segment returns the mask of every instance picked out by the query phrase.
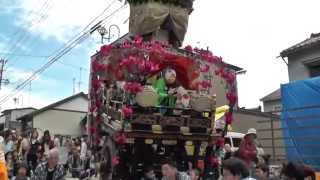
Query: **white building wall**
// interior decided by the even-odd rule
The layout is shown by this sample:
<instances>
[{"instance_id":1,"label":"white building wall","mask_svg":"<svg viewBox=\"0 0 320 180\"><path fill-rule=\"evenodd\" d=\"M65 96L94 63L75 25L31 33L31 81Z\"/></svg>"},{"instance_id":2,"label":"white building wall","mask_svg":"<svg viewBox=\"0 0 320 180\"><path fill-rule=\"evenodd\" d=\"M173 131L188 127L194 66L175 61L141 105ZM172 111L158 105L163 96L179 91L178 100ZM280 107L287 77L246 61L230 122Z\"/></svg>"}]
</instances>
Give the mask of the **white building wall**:
<instances>
[{"instance_id":1,"label":"white building wall","mask_svg":"<svg viewBox=\"0 0 320 180\"><path fill-rule=\"evenodd\" d=\"M58 109L62 109L69 110L80 111L87 112L88 110L88 100L86 98L82 97L77 97L79 98L73 99L73 100L62 104L53 108Z\"/></svg>"},{"instance_id":2,"label":"white building wall","mask_svg":"<svg viewBox=\"0 0 320 180\"><path fill-rule=\"evenodd\" d=\"M280 109L278 108L282 106L281 100L274 100L276 101L271 101L263 102L264 110L264 112L272 112L280 110L281 108Z\"/></svg>"},{"instance_id":3,"label":"white building wall","mask_svg":"<svg viewBox=\"0 0 320 180\"><path fill-rule=\"evenodd\" d=\"M320 57L320 52L319 50L320 46L318 46L311 49L306 50L302 52L292 55L288 57L288 68L289 78L290 82L298 80L301 80L306 79L310 77L310 73L307 66L303 63L305 63L309 61L320 61L318 60Z\"/></svg>"},{"instance_id":4,"label":"white building wall","mask_svg":"<svg viewBox=\"0 0 320 180\"><path fill-rule=\"evenodd\" d=\"M0 124L4 124L5 122L5 116L3 115L4 116L0 116Z\"/></svg>"},{"instance_id":5,"label":"white building wall","mask_svg":"<svg viewBox=\"0 0 320 180\"><path fill-rule=\"evenodd\" d=\"M26 114L28 114L34 111L34 109L24 109L22 110L18 109L16 110L12 110L11 114L10 121L16 121L16 119Z\"/></svg>"},{"instance_id":6,"label":"white building wall","mask_svg":"<svg viewBox=\"0 0 320 180\"><path fill-rule=\"evenodd\" d=\"M42 131L49 130L52 135L56 134L65 135L79 136L81 134L80 127L80 122L86 115L86 113L75 112L56 110L48 110L46 111L41 113L37 115L33 118L33 127L36 128L40 129Z\"/></svg>"}]
</instances>

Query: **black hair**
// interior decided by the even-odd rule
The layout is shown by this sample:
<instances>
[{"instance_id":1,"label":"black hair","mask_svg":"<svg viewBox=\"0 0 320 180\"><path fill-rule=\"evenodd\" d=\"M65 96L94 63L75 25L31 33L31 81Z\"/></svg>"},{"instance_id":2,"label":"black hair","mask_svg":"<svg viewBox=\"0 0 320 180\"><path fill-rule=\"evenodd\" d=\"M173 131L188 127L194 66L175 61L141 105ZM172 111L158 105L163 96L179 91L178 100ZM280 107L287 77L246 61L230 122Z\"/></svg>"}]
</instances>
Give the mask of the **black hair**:
<instances>
[{"instance_id":1,"label":"black hair","mask_svg":"<svg viewBox=\"0 0 320 180\"><path fill-rule=\"evenodd\" d=\"M232 159L225 160L223 163L223 169L229 170L230 172L233 176L237 176L237 175L241 177L242 178L247 178L249 175L249 171L244 162L241 160L237 158L230 158Z\"/></svg>"},{"instance_id":2,"label":"black hair","mask_svg":"<svg viewBox=\"0 0 320 180\"><path fill-rule=\"evenodd\" d=\"M304 180L304 178L308 177L312 177L310 178L315 179L315 174L313 169L302 164L290 162L287 164L285 164L282 170L281 174L287 176L289 178L293 178L297 180Z\"/></svg>"},{"instance_id":3,"label":"black hair","mask_svg":"<svg viewBox=\"0 0 320 180\"><path fill-rule=\"evenodd\" d=\"M147 173L154 170L153 166L146 166L144 169L144 173Z\"/></svg>"},{"instance_id":4,"label":"black hair","mask_svg":"<svg viewBox=\"0 0 320 180\"><path fill-rule=\"evenodd\" d=\"M174 168L177 168L177 163L170 158L165 158L162 162L161 164L164 165L166 164Z\"/></svg>"},{"instance_id":5,"label":"black hair","mask_svg":"<svg viewBox=\"0 0 320 180\"><path fill-rule=\"evenodd\" d=\"M49 130L45 130L44 133L44 135L50 135L50 134Z\"/></svg>"},{"instance_id":6,"label":"black hair","mask_svg":"<svg viewBox=\"0 0 320 180\"><path fill-rule=\"evenodd\" d=\"M261 169L263 172L268 174L269 176L269 166L267 164L263 163L259 163L258 165L257 163L256 169Z\"/></svg>"}]
</instances>

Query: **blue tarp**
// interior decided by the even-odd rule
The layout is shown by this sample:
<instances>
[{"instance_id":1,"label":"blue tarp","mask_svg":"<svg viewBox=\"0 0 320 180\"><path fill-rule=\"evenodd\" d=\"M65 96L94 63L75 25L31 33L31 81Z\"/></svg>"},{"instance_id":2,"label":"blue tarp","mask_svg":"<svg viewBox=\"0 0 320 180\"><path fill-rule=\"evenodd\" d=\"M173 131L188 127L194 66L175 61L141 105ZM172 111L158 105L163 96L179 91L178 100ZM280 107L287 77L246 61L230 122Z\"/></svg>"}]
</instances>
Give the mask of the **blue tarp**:
<instances>
[{"instance_id":1,"label":"blue tarp","mask_svg":"<svg viewBox=\"0 0 320 180\"><path fill-rule=\"evenodd\" d=\"M310 79L298 81L292 83L286 84L281 86L281 91L283 111L281 117L281 125L283 129L284 143L285 143L287 159L290 161L301 162L313 166L315 169L320 170L320 77Z\"/></svg>"}]
</instances>

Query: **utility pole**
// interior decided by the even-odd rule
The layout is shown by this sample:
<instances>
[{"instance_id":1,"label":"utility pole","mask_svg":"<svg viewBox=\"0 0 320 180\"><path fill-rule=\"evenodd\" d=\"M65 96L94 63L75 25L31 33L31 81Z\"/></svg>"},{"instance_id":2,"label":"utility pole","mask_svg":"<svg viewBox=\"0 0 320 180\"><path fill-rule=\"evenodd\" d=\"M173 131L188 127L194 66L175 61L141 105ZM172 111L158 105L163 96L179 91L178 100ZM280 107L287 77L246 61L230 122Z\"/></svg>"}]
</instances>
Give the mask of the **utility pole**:
<instances>
[{"instance_id":1,"label":"utility pole","mask_svg":"<svg viewBox=\"0 0 320 180\"><path fill-rule=\"evenodd\" d=\"M1 89L3 78L3 71L5 63L5 60L4 59L0 59L0 89Z\"/></svg>"},{"instance_id":2,"label":"utility pole","mask_svg":"<svg viewBox=\"0 0 320 180\"><path fill-rule=\"evenodd\" d=\"M79 92L81 92L81 88L82 80L81 82L82 76L81 78L82 74L82 67L80 67L80 71L79 78L78 86Z\"/></svg>"},{"instance_id":3,"label":"utility pole","mask_svg":"<svg viewBox=\"0 0 320 180\"><path fill-rule=\"evenodd\" d=\"M4 67L7 61L4 59L0 59L0 91L3 83L4 84L6 85L9 84L9 80L8 79L4 79L3 77Z\"/></svg>"}]
</instances>

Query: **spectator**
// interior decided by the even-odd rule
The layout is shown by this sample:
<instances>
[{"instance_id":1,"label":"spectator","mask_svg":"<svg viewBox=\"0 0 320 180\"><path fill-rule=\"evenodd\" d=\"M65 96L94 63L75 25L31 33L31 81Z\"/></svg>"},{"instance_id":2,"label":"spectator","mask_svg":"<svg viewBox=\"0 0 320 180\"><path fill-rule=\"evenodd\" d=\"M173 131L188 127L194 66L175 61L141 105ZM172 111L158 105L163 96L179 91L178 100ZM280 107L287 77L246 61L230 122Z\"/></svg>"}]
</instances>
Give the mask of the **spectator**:
<instances>
[{"instance_id":1,"label":"spectator","mask_svg":"<svg viewBox=\"0 0 320 180\"><path fill-rule=\"evenodd\" d=\"M27 152L29 151L30 147L30 143L27 137L27 133L22 133L22 137L21 144L19 150L19 155L23 161L26 160L27 160Z\"/></svg>"},{"instance_id":2,"label":"spectator","mask_svg":"<svg viewBox=\"0 0 320 180\"><path fill-rule=\"evenodd\" d=\"M191 177L186 174L187 173L179 172L177 169L176 163L173 162L169 160L163 163L161 169L163 177L162 180L191 180Z\"/></svg>"},{"instance_id":3,"label":"spectator","mask_svg":"<svg viewBox=\"0 0 320 180\"><path fill-rule=\"evenodd\" d=\"M30 140L30 146L29 150L27 154L27 161L30 166L32 170L36 170L35 169L37 165L38 157L37 155L41 149L40 143L38 139L39 134L38 133L37 129L33 129L32 132Z\"/></svg>"},{"instance_id":4,"label":"spectator","mask_svg":"<svg viewBox=\"0 0 320 180\"><path fill-rule=\"evenodd\" d=\"M64 143L63 144L63 145L66 149L69 155L70 154L72 153L72 144L73 144L72 140L70 136L67 136Z\"/></svg>"},{"instance_id":5,"label":"spectator","mask_svg":"<svg viewBox=\"0 0 320 180\"><path fill-rule=\"evenodd\" d=\"M35 171L34 175L32 178L32 180L65 180L65 172L63 166L58 164L59 158L59 153L57 149L50 149L48 155L48 159L46 163L43 163L39 164Z\"/></svg>"},{"instance_id":6,"label":"spectator","mask_svg":"<svg viewBox=\"0 0 320 180\"><path fill-rule=\"evenodd\" d=\"M13 154L13 152L9 151L11 152L7 152L5 155L5 159L8 173L8 177L10 178L13 177L14 173L15 162Z\"/></svg>"},{"instance_id":7,"label":"spectator","mask_svg":"<svg viewBox=\"0 0 320 180\"><path fill-rule=\"evenodd\" d=\"M17 175L10 180L29 180L30 178L28 176L28 165L23 163L21 163L18 165L17 174Z\"/></svg>"},{"instance_id":8,"label":"spectator","mask_svg":"<svg viewBox=\"0 0 320 180\"><path fill-rule=\"evenodd\" d=\"M232 150L230 144L225 144L224 149L225 153L224 160L230 159L232 156Z\"/></svg>"},{"instance_id":9,"label":"spectator","mask_svg":"<svg viewBox=\"0 0 320 180\"><path fill-rule=\"evenodd\" d=\"M246 162L247 165L250 169L253 168L254 164L254 162L257 158L257 148L255 144L256 135L256 131L254 128L250 128L247 133L242 140L239 149L239 158Z\"/></svg>"},{"instance_id":10,"label":"spectator","mask_svg":"<svg viewBox=\"0 0 320 180\"><path fill-rule=\"evenodd\" d=\"M220 175L220 171L222 162L224 158L224 143L217 137L221 136L218 134L214 134L216 135L213 135L207 147L206 148L205 164L204 175L204 179L218 179Z\"/></svg>"},{"instance_id":11,"label":"spectator","mask_svg":"<svg viewBox=\"0 0 320 180\"><path fill-rule=\"evenodd\" d=\"M107 180L111 179L113 170L112 163L112 159L111 150L110 146L106 145L107 143L102 147L101 152L101 157L99 170L101 179L106 180ZM109 138L105 140L108 141L109 139Z\"/></svg>"},{"instance_id":12,"label":"spectator","mask_svg":"<svg viewBox=\"0 0 320 180\"><path fill-rule=\"evenodd\" d=\"M0 144L3 145L4 143L4 133L2 131L0 134Z\"/></svg>"},{"instance_id":13,"label":"spectator","mask_svg":"<svg viewBox=\"0 0 320 180\"><path fill-rule=\"evenodd\" d=\"M59 149L61 145L60 142L60 136L56 135L58 136L55 136L53 143L54 143L54 147Z\"/></svg>"},{"instance_id":14,"label":"spectator","mask_svg":"<svg viewBox=\"0 0 320 180\"><path fill-rule=\"evenodd\" d=\"M189 173L189 174L191 178L191 180L200 180L200 171L197 169L192 169Z\"/></svg>"},{"instance_id":15,"label":"spectator","mask_svg":"<svg viewBox=\"0 0 320 180\"><path fill-rule=\"evenodd\" d=\"M243 161L239 159L235 158L231 158L223 162L223 179L226 180L253 180L253 179L249 177L249 172L247 167Z\"/></svg>"},{"instance_id":16,"label":"spectator","mask_svg":"<svg viewBox=\"0 0 320 180\"><path fill-rule=\"evenodd\" d=\"M313 180L315 180L315 171L311 168L302 164L294 163L291 162L285 165L284 166L281 173L281 179L296 180L304 180L305 178L309 178Z\"/></svg>"},{"instance_id":17,"label":"spectator","mask_svg":"<svg viewBox=\"0 0 320 180\"><path fill-rule=\"evenodd\" d=\"M4 146L4 152L5 154L9 152L10 151L12 151L13 147L13 137L11 132L9 131L11 130L7 130L5 133Z\"/></svg>"},{"instance_id":18,"label":"spectator","mask_svg":"<svg viewBox=\"0 0 320 180\"><path fill-rule=\"evenodd\" d=\"M81 166L80 153L78 149L74 147L72 151L72 154L69 156L68 161L68 166L70 170L70 172L73 178L75 178L79 177L81 169Z\"/></svg>"},{"instance_id":19,"label":"spectator","mask_svg":"<svg viewBox=\"0 0 320 180\"><path fill-rule=\"evenodd\" d=\"M49 130L46 130L44 133L44 134L41 141L41 149L44 154L45 158L46 156L47 158L49 151L50 150L53 148L54 148L54 143L51 138Z\"/></svg>"},{"instance_id":20,"label":"spectator","mask_svg":"<svg viewBox=\"0 0 320 180\"><path fill-rule=\"evenodd\" d=\"M81 147L80 158L83 162L86 158L87 156L87 137L85 136L84 135L82 139L81 137Z\"/></svg>"},{"instance_id":21,"label":"spectator","mask_svg":"<svg viewBox=\"0 0 320 180\"><path fill-rule=\"evenodd\" d=\"M269 178L269 168L266 164L260 163L259 163L256 167L255 175L257 179L262 180L268 180Z\"/></svg>"},{"instance_id":22,"label":"spectator","mask_svg":"<svg viewBox=\"0 0 320 180\"><path fill-rule=\"evenodd\" d=\"M155 175L153 167L150 166L144 169L144 176L140 179L143 180L156 180L156 175Z\"/></svg>"}]
</instances>

